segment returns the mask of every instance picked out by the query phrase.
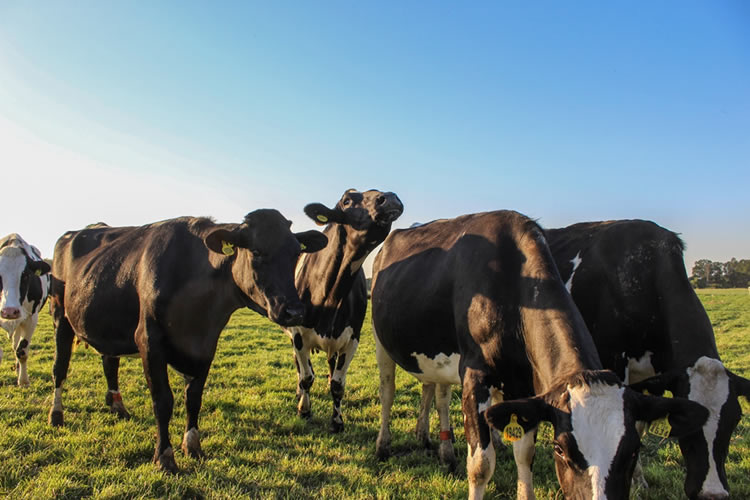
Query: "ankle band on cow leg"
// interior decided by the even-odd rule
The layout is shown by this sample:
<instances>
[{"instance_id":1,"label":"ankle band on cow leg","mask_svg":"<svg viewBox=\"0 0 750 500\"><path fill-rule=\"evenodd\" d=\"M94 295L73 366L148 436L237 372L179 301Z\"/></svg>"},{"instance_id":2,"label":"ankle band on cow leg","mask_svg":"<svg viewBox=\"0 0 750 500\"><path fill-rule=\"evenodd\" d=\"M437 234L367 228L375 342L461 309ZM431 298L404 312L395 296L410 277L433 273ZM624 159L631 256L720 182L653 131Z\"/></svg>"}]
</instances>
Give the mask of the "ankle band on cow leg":
<instances>
[{"instance_id":1,"label":"ankle band on cow leg","mask_svg":"<svg viewBox=\"0 0 750 500\"><path fill-rule=\"evenodd\" d=\"M448 431L440 431L439 436L440 440L443 441L450 441L453 439L453 435L451 430L446 430Z\"/></svg>"}]
</instances>

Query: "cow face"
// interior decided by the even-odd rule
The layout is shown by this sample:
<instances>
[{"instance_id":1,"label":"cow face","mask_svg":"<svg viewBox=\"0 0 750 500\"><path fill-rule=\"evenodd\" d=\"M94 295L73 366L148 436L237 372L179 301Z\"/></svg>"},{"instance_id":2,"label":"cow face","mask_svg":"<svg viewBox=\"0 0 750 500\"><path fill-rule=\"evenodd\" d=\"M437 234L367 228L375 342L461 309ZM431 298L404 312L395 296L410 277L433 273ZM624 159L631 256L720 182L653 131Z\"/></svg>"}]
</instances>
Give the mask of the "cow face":
<instances>
[{"instance_id":1,"label":"cow face","mask_svg":"<svg viewBox=\"0 0 750 500\"><path fill-rule=\"evenodd\" d=\"M685 397L706 407L710 413L706 422L699 431L682 437L679 443L686 464L687 472L684 488L688 498L701 500L729 498L729 491L725 468L725 463L731 436L741 417L742 413L738 400L739 396L750 397L750 381L727 370L719 360L702 356L694 365L686 369L676 370L647 379L631 386L635 390L648 392L661 395L664 391L669 390L678 396Z\"/></svg>"},{"instance_id":2,"label":"cow face","mask_svg":"<svg viewBox=\"0 0 750 500\"><path fill-rule=\"evenodd\" d=\"M497 404L487 411L486 418L490 425L500 430L506 426L514 413L525 431L533 430L541 421L550 421L554 428L554 459L559 482L566 498L595 499L627 499L640 445L639 435L635 425L637 421L650 422L667 416L672 428L670 436L680 437L695 431L704 423L709 412L700 405L683 399L670 399L640 394L622 386L617 381L604 380L580 382L567 385L564 389L551 391L542 396Z\"/></svg>"},{"instance_id":3,"label":"cow face","mask_svg":"<svg viewBox=\"0 0 750 500\"><path fill-rule=\"evenodd\" d=\"M305 213L318 224L338 223L366 235L368 242L373 243L368 250L372 249L384 240L390 230L392 223L403 213L403 204L394 193L371 190L360 192L350 188L343 195L333 210L319 203L308 204L304 209Z\"/></svg>"},{"instance_id":4,"label":"cow face","mask_svg":"<svg viewBox=\"0 0 750 500\"><path fill-rule=\"evenodd\" d=\"M42 275L50 272L50 267L46 262L33 260L19 247L5 247L0 252L0 319L12 321L16 320L23 321L27 313L22 304L27 294L30 280L35 275Z\"/></svg>"},{"instance_id":5,"label":"cow face","mask_svg":"<svg viewBox=\"0 0 750 500\"><path fill-rule=\"evenodd\" d=\"M234 259L232 266L232 273L236 284L245 295L246 305L257 312L268 315L269 319L282 326L291 326L300 324L306 309L299 298L293 281L296 262L301 252L315 252L325 247L328 239L319 231L309 231L295 234L290 231L291 222L286 219L276 210L264 209L249 213L242 224L233 230L219 229L212 232L205 239L206 246L213 251Z\"/></svg>"}]
</instances>

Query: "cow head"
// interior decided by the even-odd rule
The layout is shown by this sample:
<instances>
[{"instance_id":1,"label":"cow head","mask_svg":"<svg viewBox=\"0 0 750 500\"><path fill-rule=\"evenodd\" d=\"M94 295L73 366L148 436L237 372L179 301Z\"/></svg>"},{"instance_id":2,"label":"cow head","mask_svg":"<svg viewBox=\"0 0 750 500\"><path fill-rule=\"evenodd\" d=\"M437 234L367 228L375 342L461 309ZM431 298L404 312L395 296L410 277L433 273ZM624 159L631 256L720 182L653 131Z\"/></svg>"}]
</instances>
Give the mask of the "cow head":
<instances>
[{"instance_id":1,"label":"cow head","mask_svg":"<svg viewBox=\"0 0 750 500\"><path fill-rule=\"evenodd\" d=\"M558 479L566 498L595 499L627 499L640 445L639 434L635 425L637 420L649 422L666 417L671 425L670 437L681 437L694 432L706 421L709 412L699 404L683 399L673 399L644 395L621 385L612 372L594 371L581 374L568 381L565 385L537 397L500 403L487 410L485 419L495 428L502 430L515 413L518 422L527 432L535 428L542 421L549 421L554 427L554 458Z\"/></svg>"},{"instance_id":2,"label":"cow head","mask_svg":"<svg viewBox=\"0 0 750 500\"><path fill-rule=\"evenodd\" d=\"M371 252L378 244L382 243L389 232L392 224L403 212L403 205L397 195L391 192L384 192L373 190L362 192L349 188L343 195L335 207L331 209L320 203L308 204L304 209L305 213L318 224L323 225L330 223L336 223L344 226L350 234L349 239L360 240L355 242L367 253Z\"/></svg>"},{"instance_id":3,"label":"cow head","mask_svg":"<svg viewBox=\"0 0 750 500\"><path fill-rule=\"evenodd\" d=\"M710 413L706 422L698 432L687 435L678 440L686 464L687 472L684 488L688 498L703 500L728 498L729 491L725 468L730 438L742 415L738 397L750 398L750 381L727 370L719 360L703 356L694 365L685 369L679 369L655 376L632 385L632 389L660 395L667 389L677 396L685 397L706 407Z\"/></svg>"},{"instance_id":4,"label":"cow head","mask_svg":"<svg viewBox=\"0 0 750 500\"><path fill-rule=\"evenodd\" d=\"M261 209L247 214L243 223L232 230L218 229L205 236L205 244L211 251L225 255L232 260L232 272L235 282L243 293L246 305L257 312L268 315L269 319L282 326L291 326L300 324L304 315L305 307L299 298L294 283L294 271L300 252L315 252L325 247L327 243L326 236L316 230L293 234L290 230L291 223L277 211L272 209Z\"/></svg>"},{"instance_id":5,"label":"cow head","mask_svg":"<svg viewBox=\"0 0 750 500\"><path fill-rule=\"evenodd\" d=\"M9 246L0 250L0 319L12 321L14 320L23 321L28 313L22 306L23 301L27 294L30 280L35 275L40 276L50 272L50 266L44 261L31 259L23 249Z\"/></svg>"}]
</instances>

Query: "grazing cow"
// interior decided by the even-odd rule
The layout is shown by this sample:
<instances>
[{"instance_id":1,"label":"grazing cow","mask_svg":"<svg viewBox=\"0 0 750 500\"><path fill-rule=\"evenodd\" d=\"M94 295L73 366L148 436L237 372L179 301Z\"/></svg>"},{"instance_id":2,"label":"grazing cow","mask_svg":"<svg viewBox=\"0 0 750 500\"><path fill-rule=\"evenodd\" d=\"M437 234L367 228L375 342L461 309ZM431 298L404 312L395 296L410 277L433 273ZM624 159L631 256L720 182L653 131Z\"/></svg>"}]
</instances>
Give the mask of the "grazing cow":
<instances>
[{"instance_id":1,"label":"grazing cow","mask_svg":"<svg viewBox=\"0 0 750 500\"><path fill-rule=\"evenodd\" d=\"M245 306L284 326L299 324L305 309L294 288L293 271L300 252L314 252L325 246L327 240L319 231L291 234L289 227L291 223L275 210L264 209L249 213L241 224L217 224L206 218L177 218L139 227L97 227L65 233L56 243L50 299L57 345L53 370L54 400L49 419L52 425L63 424L62 385L67 375L74 337L78 337L102 354L110 392L118 401L117 378L118 356L140 354L151 395L157 424L157 437L154 460L163 470L177 472L168 427L174 405L167 373L167 364L173 366L186 380L185 398L187 423L182 445L184 453L196 457L202 456L198 427L198 419L203 389L216 349L219 335L235 310Z\"/></svg>"},{"instance_id":2,"label":"grazing cow","mask_svg":"<svg viewBox=\"0 0 750 500\"><path fill-rule=\"evenodd\" d=\"M624 220L617 221L582 223L547 231L548 240L559 270L592 335L603 364L636 389L662 394L666 390L699 403L708 408L710 416L700 432L684 436L679 441L687 469L684 489L690 499L721 499L729 497L725 466L730 438L742 414L738 401L739 396L750 397L750 381L727 370L720 361L710 320L688 280L683 260L684 245L677 235L649 221Z\"/></svg>"},{"instance_id":3,"label":"grazing cow","mask_svg":"<svg viewBox=\"0 0 750 500\"><path fill-rule=\"evenodd\" d=\"M50 266L42 260L40 251L35 247L27 243L20 235L14 233L0 239L0 326L7 331L15 354L18 386L29 386L27 363L31 338L38 321L38 314L47 299L50 281ZM0 349L0 360L2 360L2 349Z\"/></svg>"},{"instance_id":4,"label":"grazing cow","mask_svg":"<svg viewBox=\"0 0 750 500\"><path fill-rule=\"evenodd\" d=\"M533 439L539 421L549 421L553 424L556 471L564 494L570 498L628 498L631 478L640 444L635 421L651 421L668 415L675 436L694 431L706 421L707 411L695 402L644 395L624 387L612 371L604 371L587 328L561 280L541 228L533 221L513 211L499 211L457 217L391 233L377 256L373 270L372 311L380 376L381 426L375 449L380 458L389 455L390 440L389 419L395 391L394 374L396 363L425 383L462 384L462 406L468 450L467 465L470 498L481 498L495 467L495 454L489 424L500 430L515 419L525 432L514 448L519 466L519 498L533 498L530 456L519 455Z\"/></svg>"},{"instance_id":5,"label":"grazing cow","mask_svg":"<svg viewBox=\"0 0 750 500\"><path fill-rule=\"evenodd\" d=\"M308 204L304 212L318 224L328 224L323 233L328 237L328 244L324 250L301 257L297 267L295 283L300 296L305 302L313 304L306 311L302 326L295 326L285 329L292 341L298 380L297 391L299 416L310 419L311 411L309 392L315 378L310 358L311 349L317 349L326 353L329 370L329 386L333 402L333 411L330 423L330 432L340 432L344 427L340 404L344 394L347 369L357 349L367 305L367 287L362 265L366 258L387 236L393 222L403 213L403 205L394 193L372 190L361 192L350 189L345 192L335 207L331 209L319 203Z\"/></svg>"}]
</instances>

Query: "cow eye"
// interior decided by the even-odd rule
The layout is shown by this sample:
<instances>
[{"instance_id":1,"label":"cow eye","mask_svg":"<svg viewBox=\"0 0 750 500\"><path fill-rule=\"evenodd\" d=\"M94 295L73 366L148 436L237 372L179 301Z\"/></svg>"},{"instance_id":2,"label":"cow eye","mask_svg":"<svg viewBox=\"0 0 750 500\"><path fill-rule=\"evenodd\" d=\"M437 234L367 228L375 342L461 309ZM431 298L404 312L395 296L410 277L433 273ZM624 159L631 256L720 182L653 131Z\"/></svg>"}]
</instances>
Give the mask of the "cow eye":
<instances>
[{"instance_id":1,"label":"cow eye","mask_svg":"<svg viewBox=\"0 0 750 500\"><path fill-rule=\"evenodd\" d=\"M343 201L343 205L345 206L349 206L351 203L351 199L349 198L345 198Z\"/></svg>"},{"instance_id":2,"label":"cow eye","mask_svg":"<svg viewBox=\"0 0 750 500\"><path fill-rule=\"evenodd\" d=\"M565 454L562 448L559 444L555 443L554 446L554 450L555 454L556 454L562 458L565 458Z\"/></svg>"}]
</instances>

